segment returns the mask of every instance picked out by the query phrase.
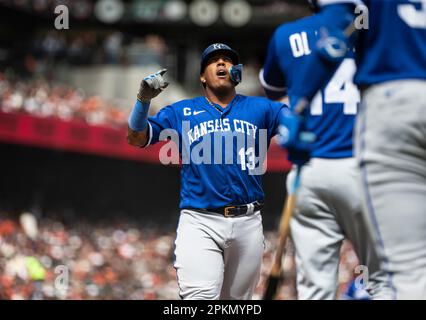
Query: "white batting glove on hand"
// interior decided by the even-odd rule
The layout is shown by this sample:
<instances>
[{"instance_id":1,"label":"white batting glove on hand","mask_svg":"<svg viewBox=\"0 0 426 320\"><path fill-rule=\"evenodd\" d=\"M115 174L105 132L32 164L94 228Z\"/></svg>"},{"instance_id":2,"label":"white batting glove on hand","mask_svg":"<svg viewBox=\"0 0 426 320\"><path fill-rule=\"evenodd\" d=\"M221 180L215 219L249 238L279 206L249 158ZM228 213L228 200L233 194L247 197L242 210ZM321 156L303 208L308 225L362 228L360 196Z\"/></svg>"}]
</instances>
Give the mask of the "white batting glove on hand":
<instances>
[{"instance_id":1,"label":"white batting glove on hand","mask_svg":"<svg viewBox=\"0 0 426 320\"><path fill-rule=\"evenodd\" d=\"M162 92L169 84L169 83L164 80L163 76L167 71L167 69L163 69L150 75L142 80L137 96L138 100L144 103L148 102Z\"/></svg>"}]
</instances>

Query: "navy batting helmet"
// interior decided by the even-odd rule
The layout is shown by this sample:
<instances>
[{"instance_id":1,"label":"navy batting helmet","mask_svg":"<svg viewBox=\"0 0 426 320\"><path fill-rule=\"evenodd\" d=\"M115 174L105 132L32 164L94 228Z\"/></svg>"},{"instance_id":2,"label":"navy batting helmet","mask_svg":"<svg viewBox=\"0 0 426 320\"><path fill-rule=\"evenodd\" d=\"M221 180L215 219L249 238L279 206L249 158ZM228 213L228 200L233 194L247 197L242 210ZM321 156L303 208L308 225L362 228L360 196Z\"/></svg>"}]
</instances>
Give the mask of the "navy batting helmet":
<instances>
[{"instance_id":1,"label":"navy batting helmet","mask_svg":"<svg viewBox=\"0 0 426 320\"><path fill-rule=\"evenodd\" d=\"M240 64L239 63L239 57L236 51L231 48L227 45L222 43L216 43L207 47L204 51L201 57L200 74L202 74L203 73L208 61L210 57L219 52L223 52L224 53L231 58L232 61L234 65Z\"/></svg>"}]
</instances>

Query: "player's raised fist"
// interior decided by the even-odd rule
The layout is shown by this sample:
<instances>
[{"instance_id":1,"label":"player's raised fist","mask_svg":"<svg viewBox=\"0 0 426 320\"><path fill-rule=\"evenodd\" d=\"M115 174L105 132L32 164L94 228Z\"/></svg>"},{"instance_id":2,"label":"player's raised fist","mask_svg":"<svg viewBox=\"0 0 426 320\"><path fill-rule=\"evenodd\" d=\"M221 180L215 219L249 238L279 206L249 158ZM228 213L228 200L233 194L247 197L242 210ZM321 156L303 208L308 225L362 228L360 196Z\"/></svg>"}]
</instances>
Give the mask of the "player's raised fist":
<instances>
[{"instance_id":1,"label":"player's raised fist","mask_svg":"<svg viewBox=\"0 0 426 320\"><path fill-rule=\"evenodd\" d=\"M141 82L139 90L137 97L141 102L148 102L159 94L170 84L164 80L163 76L167 71L167 69L163 69L159 71L144 78Z\"/></svg>"}]
</instances>

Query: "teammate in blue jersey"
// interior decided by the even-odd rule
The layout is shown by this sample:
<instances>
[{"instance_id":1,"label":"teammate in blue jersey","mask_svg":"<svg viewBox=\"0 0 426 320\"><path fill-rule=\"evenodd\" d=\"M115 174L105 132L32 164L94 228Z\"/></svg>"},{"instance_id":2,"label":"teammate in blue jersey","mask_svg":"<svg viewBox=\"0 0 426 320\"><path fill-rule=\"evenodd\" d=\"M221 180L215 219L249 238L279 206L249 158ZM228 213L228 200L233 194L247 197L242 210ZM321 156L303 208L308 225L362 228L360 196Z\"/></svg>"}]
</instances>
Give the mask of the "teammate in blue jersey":
<instances>
[{"instance_id":1,"label":"teammate in blue jersey","mask_svg":"<svg viewBox=\"0 0 426 320\"><path fill-rule=\"evenodd\" d=\"M307 68L299 73L297 86L304 85L304 89L298 92L300 100L311 101L316 93L332 74L335 67L343 58L338 51L351 43L351 38L355 40L357 71L353 81L362 88L362 107L357 119L356 138L356 157L361 172L364 212L383 270L387 273L394 299L426 299L426 136L426 2L422 0L365 0L363 7L358 6L362 1L350 0L318 0L316 4L320 10L320 15L327 15L331 18L322 21L322 37L313 48ZM315 67L318 72L308 73L310 67ZM357 37L350 38L352 29Z\"/></svg>"},{"instance_id":2,"label":"teammate in blue jersey","mask_svg":"<svg viewBox=\"0 0 426 320\"><path fill-rule=\"evenodd\" d=\"M296 206L290 226L296 253L297 289L299 299L337 299L338 271L341 246L345 238L350 240L362 264L369 268L369 292L376 298L385 299L390 297L384 274L381 270L365 223L362 218L361 201L357 181L358 173L353 152L352 140L355 118L361 94L352 82L355 66L353 51L349 49L342 64L335 71L329 82L319 90L314 98L310 109L305 109L302 114L304 130L315 134L316 139L308 153L298 153L297 142L295 150L290 146L290 161L303 166L300 188L298 192ZM313 48L320 37L320 28L327 16L318 14L279 26L271 38L264 67L259 76L266 93L271 98L280 98L287 94L292 108L296 105L301 84L298 80L300 73L306 66ZM286 122L290 112L286 109L282 111L280 118L281 126L287 131ZM294 168L287 178L288 186L292 185L296 169ZM317 72L314 66L309 73Z\"/></svg>"},{"instance_id":3,"label":"teammate in blue jersey","mask_svg":"<svg viewBox=\"0 0 426 320\"><path fill-rule=\"evenodd\" d=\"M270 140L275 134L278 126L277 118L280 111L285 105L260 97L249 97L236 94L235 86L241 81L241 66L236 52L225 44L215 43L206 48L201 58L200 79L205 92L204 96L177 102L162 109L154 116L147 118L149 101L168 86L163 77L165 69L142 80L137 102L129 118L128 140L131 145L145 147L169 138L177 145L182 162L180 204L181 211L175 244L175 259L180 295L183 299L251 299L259 278L264 245L261 214L264 196L261 183L261 175L264 171L264 160Z\"/></svg>"}]
</instances>

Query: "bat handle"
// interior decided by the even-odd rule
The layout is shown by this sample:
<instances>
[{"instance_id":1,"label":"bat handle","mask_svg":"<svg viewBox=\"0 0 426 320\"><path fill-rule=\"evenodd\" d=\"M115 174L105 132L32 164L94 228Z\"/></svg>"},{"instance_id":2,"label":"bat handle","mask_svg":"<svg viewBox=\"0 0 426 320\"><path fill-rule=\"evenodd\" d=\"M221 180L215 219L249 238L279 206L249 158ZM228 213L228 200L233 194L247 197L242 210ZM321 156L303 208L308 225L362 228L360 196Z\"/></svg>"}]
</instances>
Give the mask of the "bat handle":
<instances>
[{"instance_id":1,"label":"bat handle","mask_svg":"<svg viewBox=\"0 0 426 320\"><path fill-rule=\"evenodd\" d=\"M279 238L277 242L277 248L275 254L273 263L268 280L266 289L264 295L264 300L272 299L275 295L277 288L280 277L281 279L282 259L285 251L286 241L289 231L289 225L293 210L294 210L297 189L299 188L300 183L301 167L303 167L298 165L295 178L292 184L291 189L288 193L286 202L284 207L279 227Z\"/></svg>"},{"instance_id":2,"label":"bat handle","mask_svg":"<svg viewBox=\"0 0 426 320\"><path fill-rule=\"evenodd\" d=\"M285 250L286 240L289 234L289 230L290 220L295 206L296 198L296 193L299 187L300 183L301 170L302 166L297 166L297 169L295 178L293 181L285 206L284 210L284 214L279 227L279 235L278 244L275 257L275 262L271 271L275 275L279 275L281 268L281 260Z\"/></svg>"},{"instance_id":3,"label":"bat handle","mask_svg":"<svg viewBox=\"0 0 426 320\"><path fill-rule=\"evenodd\" d=\"M290 194L294 195L299 187L300 183L300 179L302 166L297 166L297 169L294 181L293 182L292 186L289 192Z\"/></svg>"}]
</instances>

